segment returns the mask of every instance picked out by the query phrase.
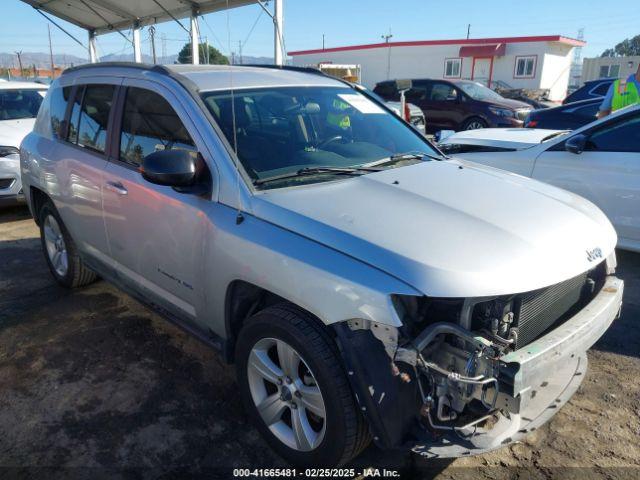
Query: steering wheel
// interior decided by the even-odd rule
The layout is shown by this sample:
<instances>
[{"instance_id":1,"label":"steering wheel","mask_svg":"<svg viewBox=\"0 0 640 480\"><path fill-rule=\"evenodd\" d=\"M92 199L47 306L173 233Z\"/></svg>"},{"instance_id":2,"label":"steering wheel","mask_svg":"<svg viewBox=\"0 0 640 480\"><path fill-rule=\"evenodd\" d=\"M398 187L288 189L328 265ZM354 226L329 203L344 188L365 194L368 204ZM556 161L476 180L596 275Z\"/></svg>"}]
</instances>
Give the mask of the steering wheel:
<instances>
[{"instance_id":1,"label":"steering wheel","mask_svg":"<svg viewBox=\"0 0 640 480\"><path fill-rule=\"evenodd\" d=\"M321 142L317 145L317 148L322 148L334 142L341 141L345 139L342 135L335 135L333 136L328 138Z\"/></svg>"}]
</instances>

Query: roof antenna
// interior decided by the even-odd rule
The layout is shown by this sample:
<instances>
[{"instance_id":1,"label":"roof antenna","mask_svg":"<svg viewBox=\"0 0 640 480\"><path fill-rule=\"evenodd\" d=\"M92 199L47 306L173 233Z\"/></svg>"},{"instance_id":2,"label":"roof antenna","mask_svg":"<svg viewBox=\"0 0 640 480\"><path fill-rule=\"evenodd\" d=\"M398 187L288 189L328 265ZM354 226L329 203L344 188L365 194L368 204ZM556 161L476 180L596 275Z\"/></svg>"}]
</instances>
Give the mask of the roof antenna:
<instances>
[{"instance_id":1,"label":"roof antenna","mask_svg":"<svg viewBox=\"0 0 640 480\"><path fill-rule=\"evenodd\" d=\"M230 86L231 106L232 118L233 140L233 149L235 154L234 163L236 170L237 209L236 225L240 224L245 220L242 211L242 202L240 184L240 171L238 163L238 156L236 123L235 100L233 78L233 65L231 65L229 70L230 76ZM230 25L229 0L226 0L226 13L228 44L228 51L231 52L231 38Z\"/></svg>"}]
</instances>

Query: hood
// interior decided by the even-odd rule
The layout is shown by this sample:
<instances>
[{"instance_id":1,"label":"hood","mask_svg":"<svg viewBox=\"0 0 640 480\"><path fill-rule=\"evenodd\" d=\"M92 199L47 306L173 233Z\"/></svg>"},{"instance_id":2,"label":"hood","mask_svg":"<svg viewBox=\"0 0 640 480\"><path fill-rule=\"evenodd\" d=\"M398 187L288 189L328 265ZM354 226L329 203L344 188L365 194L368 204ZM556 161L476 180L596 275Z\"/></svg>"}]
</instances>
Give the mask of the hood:
<instances>
[{"instance_id":1,"label":"hood","mask_svg":"<svg viewBox=\"0 0 640 480\"><path fill-rule=\"evenodd\" d=\"M532 110L533 108L531 105L525 102L512 99L504 98L500 100L496 100L484 101L497 107L505 107L510 108L516 110L523 109L527 109Z\"/></svg>"},{"instance_id":2,"label":"hood","mask_svg":"<svg viewBox=\"0 0 640 480\"><path fill-rule=\"evenodd\" d=\"M256 216L332 248L390 274L427 295L437 297L475 297L525 292L551 285L575 276L595 266L589 261L587 252L600 247L603 260L614 249L617 238L611 224L600 210L588 201L568 192L513 174L459 160L427 162L326 183L268 191L253 196L253 211Z\"/></svg>"},{"instance_id":3,"label":"hood","mask_svg":"<svg viewBox=\"0 0 640 480\"><path fill-rule=\"evenodd\" d=\"M7 146L19 147L24 137L32 131L35 122L35 118L25 118L27 119L7 120L0 121L0 145Z\"/></svg>"},{"instance_id":4,"label":"hood","mask_svg":"<svg viewBox=\"0 0 640 480\"><path fill-rule=\"evenodd\" d=\"M557 134L564 132L563 130L539 129L529 128L486 128L482 129L468 130L454 133L439 142L442 145L453 144L457 144L489 146L498 146L504 148L524 149L539 144L545 139Z\"/></svg>"}]
</instances>

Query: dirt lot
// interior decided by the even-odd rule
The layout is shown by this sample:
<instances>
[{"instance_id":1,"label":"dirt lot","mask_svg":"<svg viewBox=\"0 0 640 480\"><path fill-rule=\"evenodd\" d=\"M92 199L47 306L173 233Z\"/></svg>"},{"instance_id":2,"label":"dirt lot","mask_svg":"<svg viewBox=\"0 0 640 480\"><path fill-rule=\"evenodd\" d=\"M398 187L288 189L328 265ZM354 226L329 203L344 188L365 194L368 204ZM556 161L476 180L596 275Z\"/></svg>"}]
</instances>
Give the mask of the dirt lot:
<instances>
[{"instance_id":1,"label":"dirt lot","mask_svg":"<svg viewBox=\"0 0 640 480\"><path fill-rule=\"evenodd\" d=\"M239 403L232 368L225 367L219 356L103 281L73 293L58 287L49 275L40 247L37 229L25 208L0 211L0 477L177 478L186 473L204 474L209 478L230 478L233 467L270 467L286 465L270 450L249 424ZM453 461L427 463L403 453L384 453L371 446L354 464L359 467L395 468L403 477L472 478L640 478L640 259L640 255L619 251L619 275L627 282L623 315L589 353L590 370L579 392L546 427L534 433L524 442L487 455Z\"/></svg>"}]
</instances>

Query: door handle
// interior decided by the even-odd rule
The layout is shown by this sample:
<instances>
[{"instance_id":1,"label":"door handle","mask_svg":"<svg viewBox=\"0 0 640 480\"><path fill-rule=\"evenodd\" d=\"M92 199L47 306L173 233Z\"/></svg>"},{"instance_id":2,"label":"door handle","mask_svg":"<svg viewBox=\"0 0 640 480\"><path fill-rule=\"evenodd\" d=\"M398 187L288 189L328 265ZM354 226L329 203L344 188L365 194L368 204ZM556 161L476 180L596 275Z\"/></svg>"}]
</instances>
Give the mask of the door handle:
<instances>
[{"instance_id":1,"label":"door handle","mask_svg":"<svg viewBox=\"0 0 640 480\"><path fill-rule=\"evenodd\" d=\"M115 193L119 195L127 195L128 191L120 182L116 181L107 181L104 188Z\"/></svg>"}]
</instances>

